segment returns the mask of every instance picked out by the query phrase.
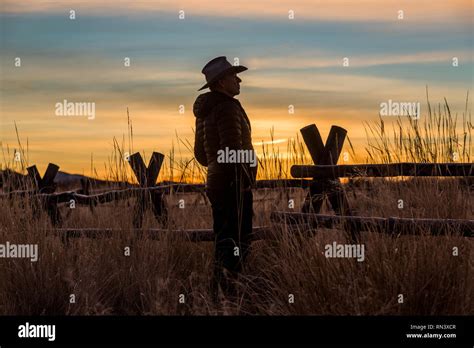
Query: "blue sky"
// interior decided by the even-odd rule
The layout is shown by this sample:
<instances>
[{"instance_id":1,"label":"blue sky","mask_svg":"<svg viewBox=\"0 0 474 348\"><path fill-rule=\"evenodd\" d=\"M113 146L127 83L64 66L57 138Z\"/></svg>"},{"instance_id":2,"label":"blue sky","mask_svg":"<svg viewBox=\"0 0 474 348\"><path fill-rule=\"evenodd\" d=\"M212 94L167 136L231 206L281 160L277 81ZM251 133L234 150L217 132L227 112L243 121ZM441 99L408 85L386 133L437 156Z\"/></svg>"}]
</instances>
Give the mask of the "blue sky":
<instances>
[{"instance_id":1,"label":"blue sky","mask_svg":"<svg viewBox=\"0 0 474 348\"><path fill-rule=\"evenodd\" d=\"M138 2L136 7L124 1L98 7L87 1L61 2L18 3L7 0L1 13L1 78L2 144L15 145L14 121L18 125L21 136L28 137L30 145L30 159L41 167L55 161L65 170L80 172L88 170L91 152L101 162L110 154L112 138L126 133L126 110L128 106L134 123L135 143L142 150L167 152L176 134L192 140L194 123L192 104L204 80L200 71L206 62L216 56L225 55L231 62L235 57L250 69L240 75L243 80L240 99L252 121L255 141L268 140L273 126L277 140L292 137L305 125L315 122L325 134L334 122L348 129L354 140L362 144L364 134L362 121L377 120L380 103L387 100L419 101L426 105L425 86L429 88L431 102L439 103L446 97L454 110L464 111L466 94L473 86L472 19L467 15L473 4L465 1L425 2L387 1L385 7L374 1L362 1L364 7L355 12L344 12L344 2L319 1L322 9L311 7L310 2L299 1L272 7L261 7L250 2L240 8L228 1L229 12L219 12L206 2L183 1L181 7L165 1ZM85 119L59 119L54 116L54 103L64 100L96 102L97 116L92 122ZM297 9L294 20L289 20L286 11L293 7ZM76 8L76 20L69 20L69 8ZM182 7L186 12L186 18L179 21L177 12ZM406 19L397 20L398 8L404 9ZM131 57L131 67L123 67L123 57ZM459 57L459 67L452 67L452 57ZM287 114L290 103L297 109L294 115ZM15 56L23 60L20 68L14 66ZM349 57L349 67L342 67L343 57ZM185 114L178 114L178 105L185 105ZM52 148L72 154L68 159Z\"/></svg>"}]
</instances>

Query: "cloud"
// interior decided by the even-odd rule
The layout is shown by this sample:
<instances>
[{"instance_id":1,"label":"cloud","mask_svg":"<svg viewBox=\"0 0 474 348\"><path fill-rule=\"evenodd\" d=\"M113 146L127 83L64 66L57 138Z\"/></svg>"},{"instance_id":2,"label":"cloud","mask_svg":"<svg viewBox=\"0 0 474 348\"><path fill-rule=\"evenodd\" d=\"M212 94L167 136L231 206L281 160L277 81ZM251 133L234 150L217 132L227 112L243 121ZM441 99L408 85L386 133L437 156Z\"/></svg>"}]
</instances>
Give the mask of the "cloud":
<instances>
[{"instance_id":1,"label":"cloud","mask_svg":"<svg viewBox=\"0 0 474 348\"><path fill-rule=\"evenodd\" d=\"M302 0L286 1L262 0L258 1L252 0L220 0L217 5L215 0L182 0L178 2L171 2L167 0L134 1L126 0L116 0L112 3L105 4L92 0L60 0L56 1L44 0L37 0L33 2L28 0L3 0L3 12L10 13L39 12L59 12L74 9L80 12L109 15L119 13L126 14L166 12L178 16L178 11L184 10L187 16L238 17L266 18L281 20L288 20L289 10L294 11L295 19L311 20L358 21L397 21L398 10L403 10L406 21L427 22L441 22L458 20L462 18L469 21L469 11L472 11L472 4L470 0L457 0L443 1L419 0L415 2L411 0L360 0L351 2L346 0Z\"/></svg>"},{"instance_id":2,"label":"cloud","mask_svg":"<svg viewBox=\"0 0 474 348\"><path fill-rule=\"evenodd\" d=\"M253 70L282 69L303 69L318 68L341 67L343 62L344 57L340 55L336 56L327 51L310 49L296 54L289 54L282 57L269 56L251 57L246 59L246 64ZM366 67L393 64L425 63L444 62L451 62L454 55L461 61L472 63L472 52L464 49L454 51L424 51L415 53L403 54L354 54L349 56L350 67Z\"/></svg>"},{"instance_id":3,"label":"cloud","mask_svg":"<svg viewBox=\"0 0 474 348\"><path fill-rule=\"evenodd\" d=\"M253 142L253 145L256 146L266 145L273 144L278 144L283 143L288 141L288 139L274 139L276 140L263 141Z\"/></svg>"}]
</instances>

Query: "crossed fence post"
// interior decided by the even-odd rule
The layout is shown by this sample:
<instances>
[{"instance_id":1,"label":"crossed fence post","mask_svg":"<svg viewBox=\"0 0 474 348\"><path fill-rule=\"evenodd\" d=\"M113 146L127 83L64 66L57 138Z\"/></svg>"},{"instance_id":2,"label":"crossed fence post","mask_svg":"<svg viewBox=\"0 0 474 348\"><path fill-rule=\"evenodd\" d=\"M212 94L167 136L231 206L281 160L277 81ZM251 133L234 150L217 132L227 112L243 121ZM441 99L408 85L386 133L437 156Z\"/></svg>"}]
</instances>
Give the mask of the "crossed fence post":
<instances>
[{"instance_id":1,"label":"crossed fence post","mask_svg":"<svg viewBox=\"0 0 474 348\"><path fill-rule=\"evenodd\" d=\"M163 192L155 190L141 190L137 196L137 203L135 207L133 222L134 227L138 228L142 228L144 212L149 208L150 200L155 218L164 222L167 220L167 211L164 202ZM158 177L165 156L158 152L153 152L148 167L146 167L143 159L140 153L137 152L129 157L129 162L141 188L147 188L155 186L156 181Z\"/></svg>"},{"instance_id":2,"label":"crossed fence post","mask_svg":"<svg viewBox=\"0 0 474 348\"><path fill-rule=\"evenodd\" d=\"M55 177L59 169L59 166L49 163L47 168L43 177L39 173L36 165L31 166L27 168L28 175L32 182L36 193L40 193L49 194L55 191L57 186L54 182ZM57 203L53 198L48 196L42 199L40 203L47 211L53 225L58 225L62 222L62 218L60 213L58 209ZM33 213L35 217L39 216L39 205L33 205Z\"/></svg>"},{"instance_id":3,"label":"crossed fence post","mask_svg":"<svg viewBox=\"0 0 474 348\"><path fill-rule=\"evenodd\" d=\"M303 214L311 212L319 213L326 196L336 214L350 216L352 212L339 178L331 179L313 177L309 192L305 199L302 209ZM335 165L339 158L347 132L345 129L337 126L332 126L325 145L323 142L319 131L315 124L304 127L300 130L304 141L308 149L314 164L323 165ZM359 236L357 230L354 225L346 222L344 228L349 233L352 240L357 240Z\"/></svg>"}]
</instances>

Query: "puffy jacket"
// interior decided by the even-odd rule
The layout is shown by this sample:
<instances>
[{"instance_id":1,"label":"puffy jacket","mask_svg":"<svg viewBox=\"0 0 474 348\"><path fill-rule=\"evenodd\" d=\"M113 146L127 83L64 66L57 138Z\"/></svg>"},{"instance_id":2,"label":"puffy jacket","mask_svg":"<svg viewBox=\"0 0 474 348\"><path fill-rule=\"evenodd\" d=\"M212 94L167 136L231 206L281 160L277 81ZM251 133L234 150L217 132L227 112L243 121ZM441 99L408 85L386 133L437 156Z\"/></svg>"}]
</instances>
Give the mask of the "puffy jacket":
<instances>
[{"instance_id":1,"label":"puffy jacket","mask_svg":"<svg viewBox=\"0 0 474 348\"><path fill-rule=\"evenodd\" d=\"M252 186L255 182L257 171L257 166L252 166L248 163L218 163L218 150L249 150L254 151L252 144L250 122L243 108L238 100L217 91L211 91L198 96L193 107L193 111L196 118L196 127L194 151L195 157L200 164L208 167L207 180L207 187L211 189L218 189L227 187L231 182L238 182L245 188Z\"/></svg>"}]
</instances>

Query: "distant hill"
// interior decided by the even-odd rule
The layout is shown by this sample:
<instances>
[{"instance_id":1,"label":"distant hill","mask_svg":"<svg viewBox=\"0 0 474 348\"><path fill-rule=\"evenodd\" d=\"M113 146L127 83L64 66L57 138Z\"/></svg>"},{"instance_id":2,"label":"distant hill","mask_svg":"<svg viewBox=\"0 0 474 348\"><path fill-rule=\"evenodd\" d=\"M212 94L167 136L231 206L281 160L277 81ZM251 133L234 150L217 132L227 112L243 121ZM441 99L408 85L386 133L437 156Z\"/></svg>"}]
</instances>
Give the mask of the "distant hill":
<instances>
[{"instance_id":1,"label":"distant hill","mask_svg":"<svg viewBox=\"0 0 474 348\"><path fill-rule=\"evenodd\" d=\"M58 171L54 180L55 183L57 183L58 187L57 191L66 190L71 190L77 188L81 188L81 179L89 180L91 184L92 188L116 186L132 186L132 184L115 182L116 181L110 181L91 178L87 176L79 174L72 174L62 171ZM9 169L4 170L0 170L0 188L8 184L14 189L21 189L22 183L26 182L27 175L22 174Z\"/></svg>"},{"instance_id":2,"label":"distant hill","mask_svg":"<svg viewBox=\"0 0 474 348\"><path fill-rule=\"evenodd\" d=\"M58 171L54 180L58 185L67 185L76 184L80 185L80 183L81 179L85 179L97 181L96 179L92 179L86 176L78 174L71 174L66 172ZM105 183L107 181L104 181L100 180L100 181Z\"/></svg>"}]
</instances>

